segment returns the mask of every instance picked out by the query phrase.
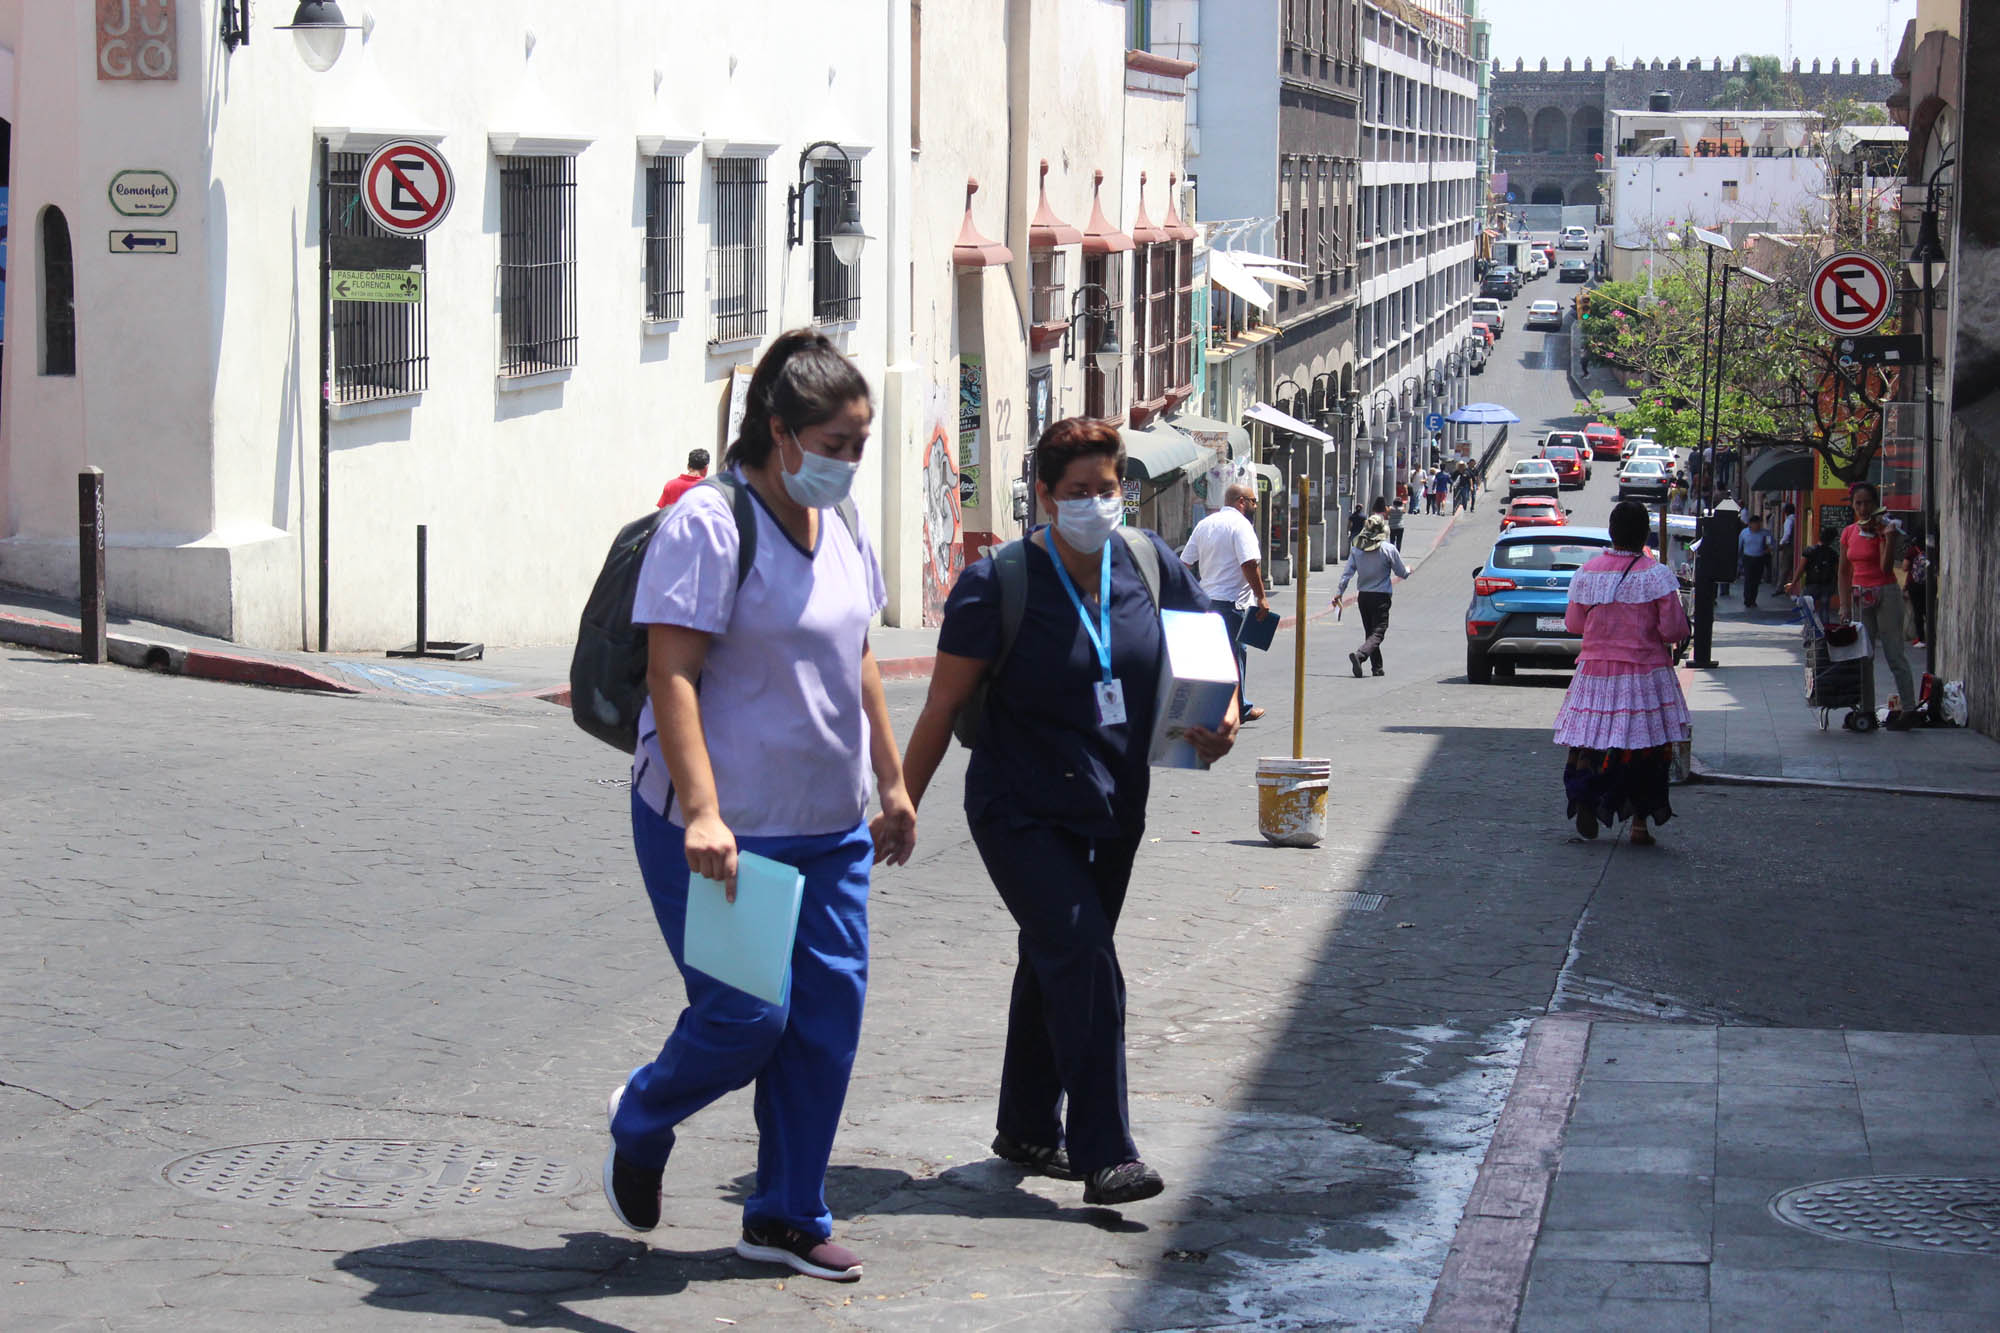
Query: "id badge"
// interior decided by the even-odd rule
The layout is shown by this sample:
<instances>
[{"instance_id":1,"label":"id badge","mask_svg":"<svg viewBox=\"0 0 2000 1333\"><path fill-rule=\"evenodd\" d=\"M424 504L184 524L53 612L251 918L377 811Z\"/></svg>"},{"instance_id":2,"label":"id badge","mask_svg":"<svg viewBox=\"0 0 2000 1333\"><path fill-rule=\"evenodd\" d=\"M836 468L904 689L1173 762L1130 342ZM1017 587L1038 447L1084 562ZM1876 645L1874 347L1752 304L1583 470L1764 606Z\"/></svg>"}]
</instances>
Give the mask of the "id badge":
<instances>
[{"instance_id":1,"label":"id badge","mask_svg":"<svg viewBox=\"0 0 2000 1333\"><path fill-rule=\"evenodd\" d=\"M1128 719L1121 681L1114 679L1108 682L1100 681L1093 686L1099 725L1106 726L1125 724Z\"/></svg>"}]
</instances>

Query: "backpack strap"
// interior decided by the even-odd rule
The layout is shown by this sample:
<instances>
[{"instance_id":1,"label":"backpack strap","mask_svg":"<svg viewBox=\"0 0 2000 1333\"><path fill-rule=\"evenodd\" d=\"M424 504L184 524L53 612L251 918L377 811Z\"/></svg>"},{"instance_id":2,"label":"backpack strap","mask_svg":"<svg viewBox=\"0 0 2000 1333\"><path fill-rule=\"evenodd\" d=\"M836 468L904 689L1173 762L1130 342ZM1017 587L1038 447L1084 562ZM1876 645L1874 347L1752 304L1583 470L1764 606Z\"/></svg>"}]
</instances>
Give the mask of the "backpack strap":
<instances>
[{"instance_id":1,"label":"backpack strap","mask_svg":"<svg viewBox=\"0 0 2000 1333\"><path fill-rule=\"evenodd\" d=\"M753 567L757 552L757 526L754 499L748 486L740 482L733 474L723 471L707 478L698 485L713 487L728 499L739 537L736 586L740 589Z\"/></svg>"},{"instance_id":2,"label":"backpack strap","mask_svg":"<svg viewBox=\"0 0 2000 1333\"><path fill-rule=\"evenodd\" d=\"M1158 550L1147 530L1122 526L1116 530L1123 539L1156 610L1160 608L1162 573Z\"/></svg>"},{"instance_id":3,"label":"backpack strap","mask_svg":"<svg viewBox=\"0 0 2000 1333\"><path fill-rule=\"evenodd\" d=\"M1017 539L1006 543L994 550L991 557L999 590L1001 631L999 649L987 672L989 678L996 676L1004 666L1010 655L1025 615L1028 581L1025 541Z\"/></svg>"}]
</instances>

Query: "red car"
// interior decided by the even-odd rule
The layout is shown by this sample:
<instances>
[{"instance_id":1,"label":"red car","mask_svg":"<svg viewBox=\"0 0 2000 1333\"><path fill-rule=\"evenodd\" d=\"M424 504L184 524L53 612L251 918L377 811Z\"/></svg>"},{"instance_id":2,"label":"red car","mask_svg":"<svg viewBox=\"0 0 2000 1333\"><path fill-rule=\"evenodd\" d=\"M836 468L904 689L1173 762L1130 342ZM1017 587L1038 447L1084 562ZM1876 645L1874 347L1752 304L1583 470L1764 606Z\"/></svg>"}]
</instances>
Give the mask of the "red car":
<instances>
[{"instance_id":1,"label":"red car","mask_svg":"<svg viewBox=\"0 0 2000 1333\"><path fill-rule=\"evenodd\" d=\"M1475 322L1471 325L1473 333L1482 338L1486 347L1490 350L1494 343L1494 336L1490 326L1483 322Z\"/></svg>"},{"instance_id":2,"label":"red car","mask_svg":"<svg viewBox=\"0 0 2000 1333\"><path fill-rule=\"evenodd\" d=\"M1516 498L1501 515L1500 526L1503 531L1516 527L1551 527L1567 525L1567 512L1555 500L1545 496Z\"/></svg>"},{"instance_id":3,"label":"red car","mask_svg":"<svg viewBox=\"0 0 2000 1333\"><path fill-rule=\"evenodd\" d=\"M1555 246L1551 244L1543 244L1539 249L1547 261L1551 271L1553 271L1557 262L1557 254Z\"/></svg>"},{"instance_id":4,"label":"red car","mask_svg":"<svg viewBox=\"0 0 2000 1333\"><path fill-rule=\"evenodd\" d=\"M1584 460L1576 447L1564 445L1550 445L1543 448L1541 456L1553 464L1561 487L1578 490L1584 486L1587 478Z\"/></svg>"},{"instance_id":5,"label":"red car","mask_svg":"<svg viewBox=\"0 0 2000 1333\"><path fill-rule=\"evenodd\" d=\"M1589 443L1595 458L1621 462L1626 448L1626 438L1621 430L1612 425L1601 422L1591 422L1584 427L1584 434Z\"/></svg>"}]
</instances>

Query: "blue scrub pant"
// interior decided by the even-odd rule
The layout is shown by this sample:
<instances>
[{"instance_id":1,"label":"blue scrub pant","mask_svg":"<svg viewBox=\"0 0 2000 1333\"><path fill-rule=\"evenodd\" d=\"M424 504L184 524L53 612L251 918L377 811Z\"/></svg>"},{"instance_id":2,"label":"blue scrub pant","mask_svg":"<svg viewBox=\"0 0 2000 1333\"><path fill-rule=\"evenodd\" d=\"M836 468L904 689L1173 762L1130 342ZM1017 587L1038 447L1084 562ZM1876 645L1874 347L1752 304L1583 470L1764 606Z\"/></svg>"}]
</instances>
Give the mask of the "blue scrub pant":
<instances>
[{"instance_id":1,"label":"blue scrub pant","mask_svg":"<svg viewBox=\"0 0 2000 1333\"><path fill-rule=\"evenodd\" d=\"M754 1082L759 1148L756 1189L744 1206L745 1226L777 1221L823 1239L831 1234L831 1214L824 1200L824 1177L858 1045L866 983L868 943L866 909L874 846L865 823L843 833L801 837L740 837L738 847L799 868L805 879L787 1006L772 1005L717 981L684 963L683 940L690 871L685 856L685 830L653 812L635 792L632 798L634 841L642 874L662 934L682 975L688 1003L657 1058L631 1075L611 1130L620 1154L639 1167L663 1167L674 1145L674 1127L719 1097Z\"/></svg>"},{"instance_id":2,"label":"blue scrub pant","mask_svg":"<svg viewBox=\"0 0 2000 1333\"><path fill-rule=\"evenodd\" d=\"M996 1128L1011 1139L1033 1146L1066 1146L1073 1166L1085 1174L1139 1158L1129 1129L1124 1032L1125 987L1112 938L1142 835L1096 840L1052 826L999 820L973 824L972 835L992 880L1019 928L1019 958L1013 984ZM1063 1114L1064 1095L1068 1098L1066 1135Z\"/></svg>"}]
</instances>

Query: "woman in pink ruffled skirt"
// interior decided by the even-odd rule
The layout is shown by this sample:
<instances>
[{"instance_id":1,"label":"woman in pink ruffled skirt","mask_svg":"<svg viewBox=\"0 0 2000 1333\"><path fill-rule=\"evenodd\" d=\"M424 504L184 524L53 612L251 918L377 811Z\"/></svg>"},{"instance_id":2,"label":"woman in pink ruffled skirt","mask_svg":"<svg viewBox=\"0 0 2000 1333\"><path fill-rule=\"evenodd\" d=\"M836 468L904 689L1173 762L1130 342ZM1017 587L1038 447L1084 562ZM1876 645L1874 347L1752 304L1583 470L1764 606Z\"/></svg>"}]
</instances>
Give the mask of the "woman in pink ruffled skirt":
<instances>
[{"instance_id":1,"label":"woman in pink ruffled skirt","mask_svg":"<svg viewBox=\"0 0 2000 1333\"><path fill-rule=\"evenodd\" d=\"M1690 738L1690 715L1671 661L1671 646L1688 636L1689 626L1675 573L1645 553L1650 519L1645 507L1627 500L1614 507L1609 526L1614 548L1590 561L1572 577L1566 614L1567 628L1583 637L1578 667L1556 719L1554 741L1570 749L1564 778L1569 812L1582 836L1594 839L1600 826L1630 818L1632 843L1651 844L1648 822L1658 825L1673 817L1668 795L1673 746Z\"/></svg>"}]
</instances>

